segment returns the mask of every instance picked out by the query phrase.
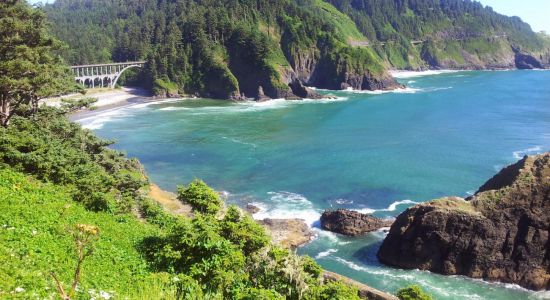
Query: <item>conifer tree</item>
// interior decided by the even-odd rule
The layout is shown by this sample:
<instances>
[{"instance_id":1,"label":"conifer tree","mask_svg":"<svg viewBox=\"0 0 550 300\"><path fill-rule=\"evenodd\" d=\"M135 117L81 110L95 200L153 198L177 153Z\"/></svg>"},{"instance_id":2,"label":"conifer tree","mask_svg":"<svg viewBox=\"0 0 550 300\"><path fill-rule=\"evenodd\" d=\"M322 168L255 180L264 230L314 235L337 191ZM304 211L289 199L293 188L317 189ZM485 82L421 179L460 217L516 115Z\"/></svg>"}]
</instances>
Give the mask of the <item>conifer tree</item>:
<instances>
[{"instance_id":1,"label":"conifer tree","mask_svg":"<svg viewBox=\"0 0 550 300\"><path fill-rule=\"evenodd\" d=\"M59 57L53 55L52 51L61 48L61 44L46 32L46 21L44 13L38 9L30 7L24 0L8 0L0 2L0 125L8 126L11 117L18 112L32 113L36 111L39 100L45 97L62 94L78 90L68 68L64 65Z\"/></svg>"}]
</instances>

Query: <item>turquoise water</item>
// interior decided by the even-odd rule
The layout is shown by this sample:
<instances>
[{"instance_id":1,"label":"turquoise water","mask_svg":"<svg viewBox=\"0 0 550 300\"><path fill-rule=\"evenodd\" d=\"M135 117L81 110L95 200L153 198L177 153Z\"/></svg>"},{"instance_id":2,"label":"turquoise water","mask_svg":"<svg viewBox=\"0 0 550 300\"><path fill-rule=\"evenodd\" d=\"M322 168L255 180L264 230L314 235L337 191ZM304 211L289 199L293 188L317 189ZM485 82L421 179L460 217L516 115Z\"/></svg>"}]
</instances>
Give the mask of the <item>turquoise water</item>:
<instances>
[{"instance_id":1,"label":"turquoise water","mask_svg":"<svg viewBox=\"0 0 550 300\"><path fill-rule=\"evenodd\" d=\"M447 195L465 196L473 192L499 169L524 155L550 150L550 71L508 71L504 72L458 72L412 77L401 75L399 80L409 86L406 90L388 93L329 92L338 99L319 101L292 101L276 100L264 103L233 103L211 100L175 100L133 106L104 112L80 121L87 127L94 129L100 136L118 140L116 147L141 160L152 180L169 191L196 178L201 178L216 189L225 191L229 202L240 204L255 203L263 210L254 217L301 217L315 228L322 210L329 208L349 208L372 213L381 217L392 217L415 203ZM380 265L376 258L376 252L384 236L384 232L376 232L360 238L348 238L317 230L318 238L297 252L313 256L324 267L389 292L411 283L420 284L438 299L518 299L550 297L543 293L532 293L515 286L486 283L461 277L447 277L420 271L397 270Z\"/></svg>"}]
</instances>

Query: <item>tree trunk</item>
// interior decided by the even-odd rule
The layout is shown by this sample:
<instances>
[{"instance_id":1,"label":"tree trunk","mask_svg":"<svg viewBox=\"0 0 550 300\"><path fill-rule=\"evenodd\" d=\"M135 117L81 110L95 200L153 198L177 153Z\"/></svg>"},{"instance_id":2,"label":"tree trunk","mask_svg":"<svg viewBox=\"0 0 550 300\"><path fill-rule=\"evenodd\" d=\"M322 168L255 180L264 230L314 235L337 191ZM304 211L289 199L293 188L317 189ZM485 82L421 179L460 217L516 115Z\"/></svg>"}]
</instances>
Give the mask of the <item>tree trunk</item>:
<instances>
[{"instance_id":1,"label":"tree trunk","mask_svg":"<svg viewBox=\"0 0 550 300\"><path fill-rule=\"evenodd\" d=\"M7 93L2 93L0 99L0 125L6 127L9 125L9 117L11 112L10 109L10 102L9 97Z\"/></svg>"}]
</instances>

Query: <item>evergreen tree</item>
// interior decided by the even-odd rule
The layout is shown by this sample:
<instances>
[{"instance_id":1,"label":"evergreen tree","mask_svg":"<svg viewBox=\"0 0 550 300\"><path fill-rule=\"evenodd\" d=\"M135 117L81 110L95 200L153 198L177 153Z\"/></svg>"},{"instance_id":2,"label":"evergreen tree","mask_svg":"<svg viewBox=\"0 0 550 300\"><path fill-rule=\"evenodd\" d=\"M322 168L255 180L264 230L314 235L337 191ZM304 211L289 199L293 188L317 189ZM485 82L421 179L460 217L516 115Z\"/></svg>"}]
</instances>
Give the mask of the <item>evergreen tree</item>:
<instances>
[{"instance_id":1,"label":"evergreen tree","mask_svg":"<svg viewBox=\"0 0 550 300\"><path fill-rule=\"evenodd\" d=\"M8 0L0 3L0 125L7 127L12 116L16 113L35 113L38 106L38 101L45 97L66 93L78 89L67 67L63 65L60 59L52 54L52 50L59 49L61 44L46 32L46 22L45 15L40 10L31 8L24 0Z\"/></svg>"}]
</instances>

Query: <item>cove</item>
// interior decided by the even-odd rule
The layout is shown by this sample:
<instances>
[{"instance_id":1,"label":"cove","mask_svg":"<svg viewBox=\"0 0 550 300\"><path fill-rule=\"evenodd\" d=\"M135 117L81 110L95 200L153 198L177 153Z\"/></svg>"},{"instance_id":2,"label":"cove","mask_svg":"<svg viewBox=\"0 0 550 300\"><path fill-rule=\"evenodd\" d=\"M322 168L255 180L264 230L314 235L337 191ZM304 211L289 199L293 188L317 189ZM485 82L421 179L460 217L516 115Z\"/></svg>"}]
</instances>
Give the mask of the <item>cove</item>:
<instances>
[{"instance_id":1,"label":"cove","mask_svg":"<svg viewBox=\"0 0 550 300\"><path fill-rule=\"evenodd\" d=\"M196 100L172 100L131 106L105 112L91 118L79 120L83 125L94 130L102 137L118 140L114 147L140 159L153 182L168 190L199 177L216 189L225 191L229 202L238 204L255 203L263 210L254 217L302 218L315 228L323 209L346 208L372 213L380 217L392 217L415 203L449 195L465 196L474 191L501 168L526 155L550 150L550 71L514 71L492 72L470 71L414 76L404 74L398 79L409 87L405 90L383 93L344 91L319 91L338 97L332 100L246 102L236 103L204 99ZM393 269L379 264L375 254L385 234L381 231L358 238L347 238L318 230L318 238L297 251L314 257L324 267L385 291L394 292L399 288L412 283L420 284L438 299L500 299L549 298L548 294L530 292L514 286L450 276L446 277L425 272Z\"/></svg>"}]
</instances>

